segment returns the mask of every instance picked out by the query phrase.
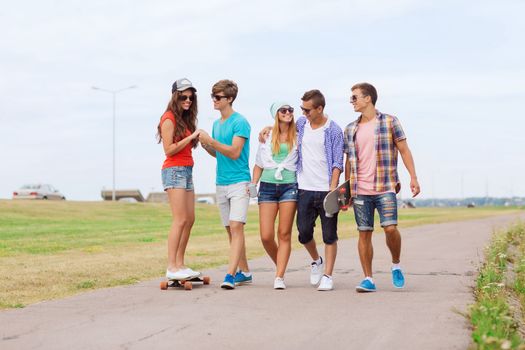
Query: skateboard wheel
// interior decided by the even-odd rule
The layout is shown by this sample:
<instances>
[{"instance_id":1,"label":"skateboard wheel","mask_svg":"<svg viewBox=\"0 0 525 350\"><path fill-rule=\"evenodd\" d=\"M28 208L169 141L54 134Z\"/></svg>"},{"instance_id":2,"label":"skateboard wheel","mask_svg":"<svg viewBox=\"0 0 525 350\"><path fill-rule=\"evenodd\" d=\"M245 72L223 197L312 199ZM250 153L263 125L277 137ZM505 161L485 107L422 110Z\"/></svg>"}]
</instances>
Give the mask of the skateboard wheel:
<instances>
[{"instance_id":1,"label":"skateboard wheel","mask_svg":"<svg viewBox=\"0 0 525 350\"><path fill-rule=\"evenodd\" d=\"M206 285L210 284L211 280L209 276L205 276L204 278L203 276L203 284Z\"/></svg>"},{"instance_id":2,"label":"skateboard wheel","mask_svg":"<svg viewBox=\"0 0 525 350\"><path fill-rule=\"evenodd\" d=\"M192 288L192 283L188 281L185 281L184 285L184 289L187 290L191 290Z\"/></svg>"},{"instance_id":3,"label":"skateboard wheel","mask_svg":"<svg viewBox=\"0 0 525 350\"><path fill-rule=\"evenodd\" d=\"M346 187L345 189L344 187L340 189L340 193L346 193Z\"/></svg>"},{"instance_id":4,"label":"skateboard wheel","mask_svg":"<svg viewBox=\"0 0 525 350\"><path fill-rule=\"evenodd\" d=\"M163 290L167 290L168 288L168 282L166 281L161 281L160 284L160 289Z\"/></svg>"}]
</instances>

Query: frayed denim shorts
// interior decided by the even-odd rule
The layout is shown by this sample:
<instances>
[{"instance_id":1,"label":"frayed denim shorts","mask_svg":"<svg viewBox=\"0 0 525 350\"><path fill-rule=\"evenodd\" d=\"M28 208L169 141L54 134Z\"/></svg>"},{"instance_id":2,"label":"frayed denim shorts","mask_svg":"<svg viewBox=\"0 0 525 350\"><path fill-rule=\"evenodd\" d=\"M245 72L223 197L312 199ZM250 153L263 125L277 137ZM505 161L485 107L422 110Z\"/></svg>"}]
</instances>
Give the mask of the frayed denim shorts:
<instances>
[{"instance_id":1,"label":"frayed denim shorts","mask_svg":"<svg viewBox=\"0 0 525 350\"><path fill-rule=\"evenodd\" d=\"M396 194L392 192L388 192L380 195L357 195L353 200L353 205L355 217L359 232L360 231L374 231L374 211L376 208L379 214L381 227L385 227L391 225L397 225L398 221L397 204Z\"/></svg>"},{"instance_id":2,"label":"frayed denim shorts","mask_svg":"<svg viewBox=\"0 0 525 350\"><path fill-rule=\"evenodd\" d=\"M293 183L277 184L273 183L261 182L259 187L258 198L258 203L276 203L287 202L291 201L296 202L298 195L298 187L297 183Z\"/></svg>"},{"instance_id":3,"label":"frayed denim shorts","mask_svg":"<svg viewBox=\"0 0 525 350\"><path fill-rule=\"evenodd\" d=\"M192 175L192 166L175 166L162 169L162 180L163 186L165 191L169 189L184 189L187 191L193 191L194 187Z\"/></svg>"}]
</instances>

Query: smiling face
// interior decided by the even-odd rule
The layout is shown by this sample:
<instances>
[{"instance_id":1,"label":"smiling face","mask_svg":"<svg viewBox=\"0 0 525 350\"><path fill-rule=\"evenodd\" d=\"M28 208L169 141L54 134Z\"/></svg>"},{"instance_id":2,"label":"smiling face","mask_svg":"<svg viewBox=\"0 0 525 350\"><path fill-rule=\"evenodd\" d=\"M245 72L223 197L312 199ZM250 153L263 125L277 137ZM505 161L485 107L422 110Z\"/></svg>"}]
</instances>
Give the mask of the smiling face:
<instances>
[{"instance_id":1,"label":"smiling face","mask_svg":"<svg viewBox=\"0 0 525 350\"><path fill-rule=\"evenodd\" d=\"M314 104L313 100L306 100L308 101L303 101L302 104L301 109L304 115L310 122L317 119L323 115L323 108L324 107L320 106L315 107Z\"/></svg>"},{"instance_id":2,"label":"smiling face","mask_svg":"<svg viewBox=\"0 0 525 350\"><path fill-rule=\"evenodd\" d=\"M361 112L361 113L371 104L371 100L370 96L365 96L361 90L362 89L354 89L350 98L350 102L353 106L355 112Z\"/></svg>"},{"instance_id":3,"label":"smiling face","mask_svg":"<svg viewBox=\"0 0 525 350\"><path fill-rule=\"evenodd\" d=\"M285 105L278 109L277 114L277 118L279 122L287 123L291 123L294 119L293 108L288 105Z\"/></svg>"},{"instance_id":4,"label":"smiling face","mask_svg":"<svg viewBox=\"0 0 525 350\"><path fill-rule=\"evenodd\" d=\"M193 102L194 98L194 93L192 89L188 89L178 93L178 100L177 102L180 108L186 111L189 110Z\"/></svg>"}]
</instances>

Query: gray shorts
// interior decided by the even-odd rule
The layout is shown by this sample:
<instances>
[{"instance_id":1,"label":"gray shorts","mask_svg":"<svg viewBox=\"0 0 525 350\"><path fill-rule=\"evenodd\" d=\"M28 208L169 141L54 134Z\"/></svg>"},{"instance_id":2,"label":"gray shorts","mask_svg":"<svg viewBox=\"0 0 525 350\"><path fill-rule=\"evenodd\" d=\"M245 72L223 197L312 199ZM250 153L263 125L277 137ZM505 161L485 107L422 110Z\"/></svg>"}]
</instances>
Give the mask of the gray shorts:
<instances>
[{"instance_id":1,"label":"gray shorts","mask_svg":"<svg viewBox=\"0 0 525 350\"><path fill-rule=\"evenodd\" d=\"M249 200L248 188L249 182L241 182L236 184L226 185L216 185L216 194L218 206L219 206L221 219L224 226L230 226L230 221L246 223Z\"/></svg>"}]
</instances>

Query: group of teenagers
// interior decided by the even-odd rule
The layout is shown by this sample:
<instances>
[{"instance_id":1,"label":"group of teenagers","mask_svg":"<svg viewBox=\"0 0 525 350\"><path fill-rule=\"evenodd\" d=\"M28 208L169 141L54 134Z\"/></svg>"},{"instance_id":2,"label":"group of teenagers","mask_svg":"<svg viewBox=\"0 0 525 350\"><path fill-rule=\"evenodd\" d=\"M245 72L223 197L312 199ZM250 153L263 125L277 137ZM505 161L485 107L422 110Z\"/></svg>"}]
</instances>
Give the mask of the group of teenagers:
<instances>
[{"instance_id":1,"label":"group of teenagers","mask_svg":"<svg viewBox=\"0 0 525 350\"><path fill-rule=\"evenodd\" d=\"M410 176L410 190L415 197L420 191L413 158L400 122L395 116L382 113L376 109L377 91L370 83L358 83L351 88L350 102L360 115L343 130L325 114L325 98L319 90L306 91L301 99L301 117L295 119L293 106L286 102L275 102L269 107L274 124L263 129L258 136L259 145L253 170L249 166L250 134L251 128L247 119L232 108L238 93L238 85L232 80L221 80L212 86L211 97L214 109L220 112L220 118L214 121L211 135L204 130L197 128L197 90L189 80L185 78L173 82L171 99L158 125L158 141L162 144L166 157L162 169L163 186L168 195L173 220L168 237L168 264L166 275L167 279L184 279L201 275L184 264L186 248L195 219L195 198L192 174L193 164L192 150L200 143L206 152L216 159L216 197L222 223L226 230L230 245L227 273L221 285L225 289L233 289L238 285L253 282L246 255L244 231L250 198L258 197L260 235L263 246L276 267L274 289L286 289L285 274L291 251L291 234L295 215L299 242L304 245L312 260L310 266L310 283L322 292L334 289L333 273L337 252L338 235L337 231L338 213L328 218L322 206L326 195L337 187L343 172L345 180L350 180L351 200L359 233L358 250L364 278L356 288L357 292L375 292L376 288L372 274L374 214L377 210L392 258L392 281L395 288L404 288L405 282L400 265L401 237L397 227L397 194L400 189L396 158L400 154ZM319 216L324 246L324 258L319 254L314 236L315 222Z\"/></svg>"}]
</instances>

